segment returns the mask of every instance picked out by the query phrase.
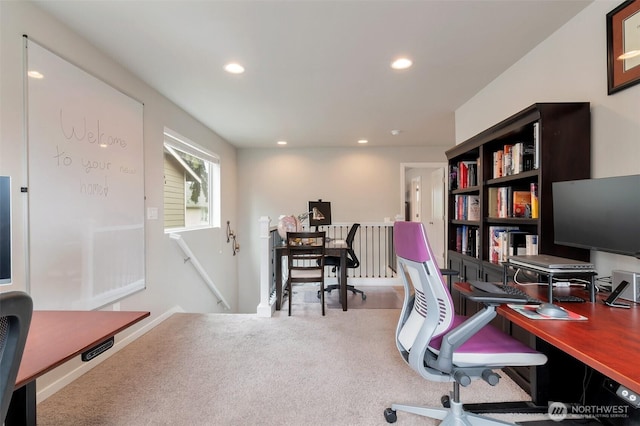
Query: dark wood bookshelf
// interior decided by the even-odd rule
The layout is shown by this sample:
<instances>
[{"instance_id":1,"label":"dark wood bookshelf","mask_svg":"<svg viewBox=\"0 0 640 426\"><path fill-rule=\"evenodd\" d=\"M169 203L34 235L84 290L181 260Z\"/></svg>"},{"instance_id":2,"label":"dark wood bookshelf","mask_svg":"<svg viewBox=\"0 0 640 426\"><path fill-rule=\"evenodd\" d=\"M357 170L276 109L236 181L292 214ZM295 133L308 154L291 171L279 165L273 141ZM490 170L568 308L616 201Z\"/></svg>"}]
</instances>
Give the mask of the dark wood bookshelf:
<instances>
[{"instance_id":1,"label":"dark wood bookshelf","mask_svg":"<svg viewBox=\"0 0 640 426\"><path fill-rule=\"evenodd\" d=\"M536 103L445 152L450 168L462 161L478 160L477 186L451 190L448 197L447 246L447 268L459 271L459 276L450 278L451 282L480 280L494 282L502 282L504 270L502 263L491 261L489 228L493 226L517 227L522 231L538 236L538 253L554 255L579 260L589 260L589 251L554 244L552 182L590 178L591 148L590 125L590 103ZM538 205L538 217L489 217L489 188L509 187L513 190L526 190L533 183L537 185ZM537 139L537 168L499 177L494 176L494 153L508 145L520 142L532 143ZM480 203L480 221L455 220L455 195L477 195ZM532 395L536 393L538 385L542 377L541 370L523 367L519 369L511 369L506 372ZM476 257L456 251L457 231L463 225L468 232L477 232L478 248ZM476 312L479 307L459 295L455 290L451 292L458 313L470 315ZM498 318L495 325L511 333L517 338L528 344L533 342L533 336Z\"/></svg>"},{"instance_id":2,"label":"dark wood bookshelf","mask_svg":"<svg viewBox=\"0 0 640 426\"><path fill-rule=\"evenodd\" d=\"M474 269L480 276L460 275L466 280L482 279L483 262L489 263L489 226L518 226L538 236L538 252L581 260L589 260L589 251L554 244L552 183L558 181L590 178L591 139L590 134L590 104L585 102L575 103L536 103L445 152L450 168L462 161L478 160L477 179L478 185L450 191L448 202L449 213L447 246L449 255L455 258L454 264L447 267L455 268L468 257L456 251L456 228L463 225L477 227L480 247L478 258L472 257ZM504 217L489 217L488 187L509 187L515 190L527 190L532 182L537 185L538 199L538 218ZM508 145L520 142L532 143L536 139L538 155L537 168L499 177L493 177L493 153ZM480 222L454 220L455 195L479 195L481 218ZM536 138L534 122L538 129Z\"/></svg>"}]
</instances>

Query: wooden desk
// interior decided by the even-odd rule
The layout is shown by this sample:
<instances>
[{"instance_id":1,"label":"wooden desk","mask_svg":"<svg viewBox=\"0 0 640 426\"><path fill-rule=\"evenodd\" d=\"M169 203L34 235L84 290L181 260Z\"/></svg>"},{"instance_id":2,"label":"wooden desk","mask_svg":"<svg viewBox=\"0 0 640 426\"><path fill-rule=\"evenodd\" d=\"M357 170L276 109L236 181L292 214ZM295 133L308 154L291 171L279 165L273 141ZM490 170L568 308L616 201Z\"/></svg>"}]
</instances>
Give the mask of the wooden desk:
<instances>
[{"instance_id":1,"label":"wooden desk","mask_svg":"<svg viewBox=\"0 0 640 426\"><path fill-rule=\"evenodd\" d=\"M325 255L340 257L340 269L339 283L340 285L339 298L343 311L347 311L347 289L346 285L347 279L347 256L348 246L343 242L339 242L334 240L329 242L325 246ZM282 257L288 256L289 250L286 245L280 245L275 247L275 275L276 297L276 309L280 311L282 304L282 290L283 286L282 279Z\"/></svg>"},{"instance_id":2,"label":"wooden desk","mask_svg":"<svg viewBox=\"0 0 640 426\"><path fill-rule=\"evenodd\" d=\"M587 317L587 321L532 320L521 315L504 305L497 308L498 314L589 366L622 385L636 392L640 392L640 378L636 361L637 356L640 352L640 306L633 306L629 309L611 308L602 303L603 296L599 295L595 303L555 303L567 309ZM546 291L533 286L519 286L526 292L542 300L546 300ZM470 291L469 283L457 283L455 287L462 291ZM580 297L584 297L587 291L581 291ZM559 293L561 289L556 289L553 293Z\"/></svg>"},{"instance_id":3,"label":"wooden desk","mask_svg":"<svg viewBox=\"0 0 640 426\"><path fill-rule=\"evenodd\" d=\"M150 312L100 311L34 311L21 363L16 381L16 386L5 422L5 426L14 425L36 425L36 379L44 374L110 338L121 331L149 316Z\"/></svg>"}]
</instances>

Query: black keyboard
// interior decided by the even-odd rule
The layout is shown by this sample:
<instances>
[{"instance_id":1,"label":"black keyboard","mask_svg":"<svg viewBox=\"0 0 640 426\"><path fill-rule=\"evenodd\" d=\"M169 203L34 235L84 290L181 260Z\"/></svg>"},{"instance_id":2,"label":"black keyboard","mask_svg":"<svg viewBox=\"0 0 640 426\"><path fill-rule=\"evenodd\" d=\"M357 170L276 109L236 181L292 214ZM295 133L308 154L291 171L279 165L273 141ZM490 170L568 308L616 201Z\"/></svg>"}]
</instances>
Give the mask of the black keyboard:
<instances>
[{"instance_id":1,"label":"black keyboard","mask_svg":"<svg viewBox=\"0 0 640 426\"><path fill-rule=\"evenodd\" d=\"M540 304L544 302L539 299L533 297L529 295L519 288L513 286L507 285L497 284L486 282L477 281L473 281L469 283L474 287L480 290L491 293L506 294L523 297L527 299L527 303L532 304Z\"/></svg>"}]
</instances>

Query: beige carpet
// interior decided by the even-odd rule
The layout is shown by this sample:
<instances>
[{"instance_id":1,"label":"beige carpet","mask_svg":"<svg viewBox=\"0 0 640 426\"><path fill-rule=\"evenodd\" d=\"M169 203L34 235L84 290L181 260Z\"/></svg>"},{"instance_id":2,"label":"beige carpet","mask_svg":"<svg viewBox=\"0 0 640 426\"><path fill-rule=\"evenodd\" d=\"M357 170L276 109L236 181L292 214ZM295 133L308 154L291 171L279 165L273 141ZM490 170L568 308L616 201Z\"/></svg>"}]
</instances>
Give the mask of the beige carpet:
<instances>
[{"instance_id":1,"label":"beige carpet","mask_svg":"<svg viewBox=\"0 0 640 426\"><path fill-rule=\"evenodd\" d=\"M259 318L254 315L212 314L176 314L57 393L38 405L38 425L55 425L312 425L384 425L383 410L394 402L440 405L440 397L450 391L451 384L428 382L417 375L402 360L395 346L394 335L399 309L354 309L346 312L329 308L324 318L316 304L300 304L291 316L278 312L274 318ZM520 400L528 396L506 377L494 388L479 380L461 391L464 402ZM434 425L438 422L399 412L397 425Z\"/></svg>"}]
</instances>

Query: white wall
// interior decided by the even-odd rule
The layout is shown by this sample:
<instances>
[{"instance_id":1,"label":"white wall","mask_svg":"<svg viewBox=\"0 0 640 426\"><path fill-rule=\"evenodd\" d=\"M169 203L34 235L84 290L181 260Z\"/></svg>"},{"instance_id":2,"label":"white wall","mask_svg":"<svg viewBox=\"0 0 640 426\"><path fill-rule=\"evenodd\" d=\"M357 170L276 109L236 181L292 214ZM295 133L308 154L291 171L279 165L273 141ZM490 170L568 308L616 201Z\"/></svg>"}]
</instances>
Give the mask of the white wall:
<instances>
[{"instance_id":1,"label":"white wall","mask_svg":"<svg viewBox=\"0 0 640 426\"><path fill-rule=\"evenodd\" d=\"M414 162L446 162L445 152L448 147L383 148L358 146L353 148L298 149L286 147L270 149L241 149L238 154L239 224L238 228L242 248L239 254L241 267L239 271L240 310L244 312L254 312L259 301L259 278L258 221L261 216L270 216L272 226L276 226L279 216L283 214L299 214L305 211L308 201L320 199L332 202L332 222L382 222L385 217L394 218L400 211L401 190L400 185L401 163Z\"/></svg>"},{"instance_id":2,"label":"white wall","mask_svg":"<svg viewBox=\"0 0 640 426\"><path fill-rule=\"evenodd\" d=\"M192 312L221 312L223 308L197 275L189 263L185 264L176 244L164 234L162 217L163 213L163 128L166 126L220 155L222 187L222 221L236 223L236 149L88 43L30 3L1 1L0 6L0 94L0 174L12 176L13 203L12 207L13 225L12 234L14 283L0 290L26 290L26 196L20 193L19 187L27 185L27 175L23 126L24 121L23 82L23 34L54 51L71 62L144 103L144 147L146 207L158 207L160 219L146 221L146 289L122 300L119 304L119 309L152 311L152 318L146 323L177 307ZM236 258L232 256L230 245L226 244L226 228L183 233L184 238L233 308L238 306ZM38 389L42 388L77 366L71 363L38 380Z\"/></svg>"},{"instance_id":3,"label":"white wall","mask_svg":"<svg viewBox=\"0 0 640 426\"><path fill-rule=\"evenodd\" d=\"M607 97L606 30L605 16L621 2L599 0L590 5L456 111L456 142L459 143L535 102L558 102L587 101L591 103L592 135L592 174L593 178L636 174L640 174L640 84ZM592 260L596 265L600 276L610 276L613 268L640 272L640 261L632 257L615 255L601 252L592 252Z\"/></svg>"}]
</instances>

